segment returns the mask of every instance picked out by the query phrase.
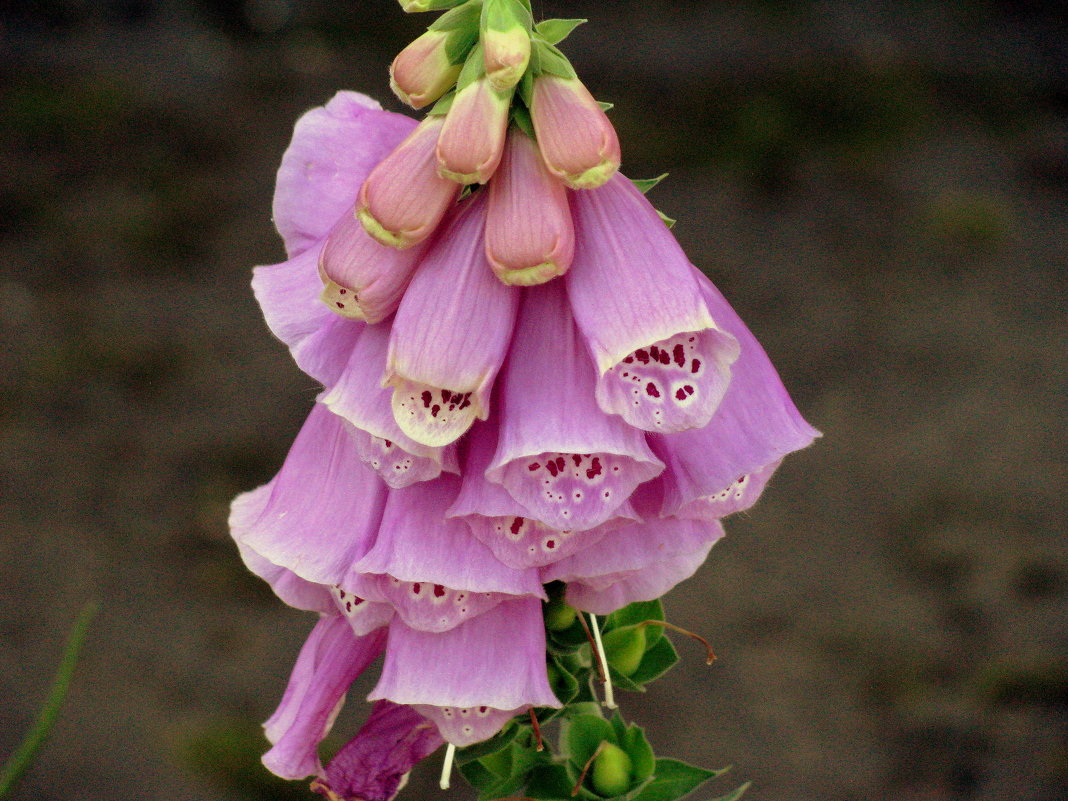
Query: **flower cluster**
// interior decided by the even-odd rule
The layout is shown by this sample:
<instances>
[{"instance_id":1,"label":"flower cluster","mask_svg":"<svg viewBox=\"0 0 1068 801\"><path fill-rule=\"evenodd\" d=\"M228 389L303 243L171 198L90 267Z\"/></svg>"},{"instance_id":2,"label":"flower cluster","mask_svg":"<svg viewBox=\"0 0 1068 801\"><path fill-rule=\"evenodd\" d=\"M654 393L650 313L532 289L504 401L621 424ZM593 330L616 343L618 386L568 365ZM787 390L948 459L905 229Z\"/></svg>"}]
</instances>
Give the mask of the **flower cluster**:
<instances>
[{"instance_id":1,"label":"flower cluster","mask_svg":"<svg viewBox=\"0 0 1068 801\"><path fill-rule=\"evenodd\" d=\"M517 713L561 706L547 673L544 607L550 582L566 584L566 607L603 615L636 601L654 600L695 571L722 533L719 519L753 504L782 458L817 436L798 414L764 352L716 289L690 264L661 217L632 182L618 173L619 143L603 111L576 78L549 72L549 37L538 37L521 13L524 4L471 0L446 14L393 62L392 83L399 96L417 107L436 101L456 83L442 110L419 123L348 91L300 118L278 174L273 215L289 260L256 269L253 288L268 323L302 369L325 387L274 480L234 500L230 523L243 559L285 602L321 615L299 656L282 703L267 724L269 769L286 778L318 777L315 788L328 797L387 801L409 767L444 742L462 747L491 738ZM350 683L383 654L372 718L325 770L317 753ZM524 81L530 89L513 109L513 95Z\"/></svg>"}]
</instances>

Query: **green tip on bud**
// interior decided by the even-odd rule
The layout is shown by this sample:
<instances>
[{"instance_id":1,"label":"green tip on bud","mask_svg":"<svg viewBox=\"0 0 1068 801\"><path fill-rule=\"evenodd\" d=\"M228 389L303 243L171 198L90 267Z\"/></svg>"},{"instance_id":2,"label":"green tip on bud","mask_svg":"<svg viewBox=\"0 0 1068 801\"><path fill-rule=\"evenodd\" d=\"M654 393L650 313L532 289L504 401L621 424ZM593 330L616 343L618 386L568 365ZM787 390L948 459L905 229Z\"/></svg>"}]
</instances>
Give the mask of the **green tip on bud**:
<instances>
[{"instance_id":1,"label":"green tip on bud","mask_svg":"<svg viewBox=\"0 0 1068 801\"><path fill-rule=\"evenodd\" d=\"M565 603L562 598L554 598L544 605L544 615L546 628L551 631L562 631L571 627L577 618L577 610Z\"/></svg>"},{"instance_id":2,"label":"green tip on bud","mask_svg":"<svg viewBox=\"0 0 1068 801\"><path fill-rule=\"evenodd\" d=\"M631 757L619 747L606 741L601 745L600 750L593 763L591 774L592 789L601 796L614 797L625 794L632 784L632 775L633 767Z\"/></svg>"},{"instance_id":3,"label":"green tip on bud","mask_svg":"<svg viewBox=\"0 0 1068 801\"><path fill-rule=\"evenodd\" d=\"M408 13L418 13L430 11L450 9L455 7L466 1L464 0L398 0L402 10Z\"/></svg>"},{"instance_id":4,"label":"green tip on bud","mask_svg":"<svg viewBox=\"0 0 1068 801\"><path fill-rule=\"evenodd\" d=\"M647 643L645 627L627 627L610 631L604 635L604 646L607 660L610 666L625 676L631 676L637 671L646 651Z\"/></svg>"}]
</instances>

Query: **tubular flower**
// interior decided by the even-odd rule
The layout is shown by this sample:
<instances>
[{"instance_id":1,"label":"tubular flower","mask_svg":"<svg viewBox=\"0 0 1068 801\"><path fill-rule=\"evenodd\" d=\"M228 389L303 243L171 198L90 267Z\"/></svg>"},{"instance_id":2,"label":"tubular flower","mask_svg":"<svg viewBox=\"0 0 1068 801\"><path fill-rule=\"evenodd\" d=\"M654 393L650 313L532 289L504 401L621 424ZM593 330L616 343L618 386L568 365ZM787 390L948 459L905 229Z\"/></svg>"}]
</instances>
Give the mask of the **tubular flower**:
<instances>
[{"instance_id":1,"label":"tubular flower","mask_svg":"<svg viewBox=\"0 0 1068 801\"><path fill-rule=\"evenodd\" d=\"M448 32L429 30L409 45L394 59L390 69L390 85L397 97L412 108L419 109L437 100L449 90L458 78L462 65L451 63L447 53L450 36Z\"/></svg>"},{"instance_id":2,"label":"tubular flower","mask_svg":"<svg viewBox=\"0 0 1068 801\"><path fill-rule=\"evenodd\" d=\"M276 713L267 722L267 767L284 778L316 777L312 788L332 801L392 801L409 769L443 743L462 748L492 737L517 715L547 716L564 703L555 651L548 654L543 602L567 613L550 625L570 626L576 609L603 616L634 602L654 600L694 573L723 534L721 518L752 506L785 456L819 436L800 416L764 351L717 290L693 267L656 211L619 168L619 140L603 112L579 80L544 71L560 54L550 45L580 21L559 21L536 30L537 60L523 53L531 22L523 16L513 43L492 36L513 28L484 26L485 69L422 123L386 111L364 96L344 91L300 119L279 171L273 211L288 260L256 269L252 285L268 324L301 368L324 387L275 478L233 500L229 525L242 559L286 604L318 614ZM392 77L399 94L420 106L457 79L439 35L426 35L396 58ZM382 656L369 723L324 768L317 753L351 685ZM477 5L453 0L421 0L410 8L461 8L451 33L481 57L463 20L477 17ZM529 70L514 94L531 108L512 115L513 83ZM489 183L461 197L460 183ZM587 754L604 785L606 767Z\"/></svg>"}]
</instances>

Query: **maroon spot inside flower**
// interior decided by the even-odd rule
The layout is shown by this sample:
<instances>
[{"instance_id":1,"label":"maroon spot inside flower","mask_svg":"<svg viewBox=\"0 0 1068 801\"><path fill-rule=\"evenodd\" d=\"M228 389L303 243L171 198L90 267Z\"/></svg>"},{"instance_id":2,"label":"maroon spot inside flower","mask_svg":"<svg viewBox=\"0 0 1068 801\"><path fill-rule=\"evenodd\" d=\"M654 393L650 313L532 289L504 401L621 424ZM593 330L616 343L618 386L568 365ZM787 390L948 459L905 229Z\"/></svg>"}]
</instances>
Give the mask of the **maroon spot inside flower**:
<instances>
[{"instance_id":1,"label":"maroon spot inside flower","mask_svg":"<svg viewBox=\"0 0 1068 801\"><path fill-rule=\"evenodd\" d=\"M576 466L580 466L582 462L582 456L576 454L572 454L572 459L575 465Z\"/></svg>"},{"instance_id":2,"label":"maroon spot inside flower","mask_svg":"<svg viewBox=\"0 0 1068 801\"><path fill-rule=\"evenodd\" d=\"M694 359L691 364L691 372L695 374L700 370L701 364L700 360Z\"/></svg>"},{"instance_id":3,"label":"maroon spot inside flower","mask_svg":"<svg viewBox=\"0 0 1068 801\"><path fill-rule=\"evenodd\" d=\"M446 389L441 389L441 397L442 403L448 403L452 396L452 392Z\"/></svg>"},{"instance_id":4,"label":"maroon spot inside flower","mask_svg":"<svg viewBox=\"0 0 1068 801\"><path fill-rule=\"evenodd\" d=\"M478 711L482 714L486 714L488 711L488 707L484 706L480 706Z\"/></svg>"},{"instance_id":5,"label":"maroon spot inside flower","mask_svg":"<svg viewBox=\"0 0 1068 801\"><path fill-rule=\"evenodd\" d=\"M336 302L336 306L341 309L344 309L346 305L340 302Z\"/></svg>"},{"instance_id":6,"label":"maroon spot inside flower","mask_svg":"<svg viewBox=\"0 0 1068 801\"><path fill-rule=\"evenodd\" d=\"M358 606L363 603L364 603L365 599L358 597L354 597L353 605Z\"/></svg>"},{"instance_id":7,"label":"maroon spot inside flower","mask_svg":"<svg viewBox=\"0 0 1068 801\"><path fill-rule=\"evenodd\" d=\"M348 289L342 288L339 289L339 294L342 295L346 294Z\"/></svg>"},{"instance_id":8,"label":"maroon spot inside flower","mask_svg":"<svg viewBox=\"0 0 1068 801\"><path fill-rule=\"evenodd\" d=\"M435 584L433 589L433 593L435 597L440 598L446 596L446 590L444 586L439 584Z\"/></svg>"},{"instance_id":9,"label":"maroon spot inside flower","mask_svg":"<svg viewBox=\"0 0 1068 801\"><path fill-rule=\"evenodd\" d=\"M675 345L673 349L673 358L678 367L683 367L685 363L685 355L683 346L681 343Z\"/></svg>"},{"instance_id":10,"label":"maroon spot inside flower","mask_svg":"<svg viewBox=\"0 0 1068 801\"><path fill-rule=\"evenodd\" d=\"M383 440L385 448L388 449L392 448L392 443L390 440L386 439L384 440Z\"/></svg>"},{"instance_id":11,"label":"maroon spot inside flower","mask_svg":"<svg viewBox=\"0 0 1068 801\"><path fill-rule=\"evenodd\" d=\"M650 356L653 361L660 361L661 355L660 348L655 345L650 347L649 352Z\"/></svg>"},{"instance_id":12,"label":"maroon spot inside flower","mask_svg":"<svg viewBox=\"0 0 1068 801\"><path fill-rule=\"evenodd\" d=\"M421 399L425 408L429 408L432 402L433 397L430 391L423 391L421 394Z\"/></svg>"},{"instance_id":13,"label":"maroon spot inside flower","mask_svg":"<svg viewBox=\"0 0 1068 801\"><path fill-rule=\"evenodd\" d=\"M565 467L565 461L562 456L558 456L555 461L557 466L558 470L563 471Z\"/></svg>"},{"instance_id":14,"label":"maroon spot inside flower","mask_svg":"<svg viewBox=\"0 0 1068 801\"><path fill-rule=\"evenodd\" d=\"M437 417L441 409L440 405L435 404L431 409L431 416L435 418Z\"/></svg>"},{"instance_id":15,"label":"maroon spot inside flower","mask_svg":"<svg viewBox=\"0 0 1068 801\"><path fill-rule=\"evenodd\" d=\"M594 457L590 468L586 470L586 475L589 481L602 474L602 465L600 459L596 457Z\"/></svg>"},{"instance_id":16,"label":"maroon spot inside flower","mask_svg":"<svg viewBox=\"0 0 1068 801\"><path fill-rule=\"evenodd\" d=\"M661 397L660 393L655 383L649 382L646 387L646 391L648 395L652 397L657 398Z\"/></svg>"},{"instance_id":17,"label":"maroon spot inside flower","mask_svg":"<svg viewBox=\"0 0 1068 801\"><path fill-rule=\"evenodd\" d=\"M352 609L352 602L348 601L347 601L345 605L346 611L351 613Z\"/></svg>"},{"instance_id":18,"label":"maroon spot inside flower","mask_svg":"<svg viewBox=\"0 0 1068 801\"><path fill-rule=\"evenodd\" d=\"M634 357L632 356L627 356L622 360L624 364L632 364L634 361Z\"/></svg>"},{"instance_id":19,"label":"maroon spot inside flower","mask_svg":"<svg viewBox=\"0 0 1068 801\"><path fill-rule=\"evenodd\" d=\"M559 474L560 470L557 466L555 461L550 460L546 466L551 475L551 476L555 477Z\"/></svg>"},{"instance_id":20,"label":"maroon spot inside flower","mask_svg":"<svg viewBox=\"0 0 1068 801\"><path fill-rule=\"evenodd\" d=\"M677 400L681 401L686 400L687 396L685 392L681 388L676 391L675 396Z\"/></svg>"},{"instance_id":21,"label":"maroon spot inside flower","mask_svg":"<svg viewBox=\"0 0 1068 801\"><path fill-rule=\"evenodd\" d=\"M344 599L346 597L346 593L344 590L340 589L338 591L340 599Z\"/></svg>"},{"instance_id":22,"label":"maroon spot inside flower","mask_svg":"<svg viewBox=\"0 0 1068 801\"><path fill-rule=\"evenodd\" d=\"M665 350L661 351L659 360L661 364L666 365L670 364L671 360L669 353Z\"/></svg>"},{"instance_id":23,"label":"maroon spot inside flower","mask_svg":"<svg viewBox=\"0 0 1068 801\"><path fill-rule=\"evenodd\" d=\"M684 389L688 396L689 395L693 395L695 390L694 389L691 385L684 385L683 389Z\"/></svg>"},{"instance_id":24,"label":"maroon spot inside flower","mask_svg":"<svg viewBox=\"0 0 1068 801\"><path fill-rule=\"evenodd\" d=\"M537 471L541 466L539 462L535 462L528 465L528 470L532 472Z\"/></svg>"},{"instance_id":25,"label":"maroon spot inside flower","mask_svg":"<svg viewBox=\"0 0 1068 801\"><path fill-rule=\"evenodd\" d=\"M546 548L550 550L555 549L556 545L555 541L550 539L551 540L547 540L545 544Z\"/></svg>"},{"instance_id":26,"label":"maroon spot inside flower","mask_svg":"<svg viewBox=\"0 0 1068 801\"><path fill-rule=\"evenodd\" d=\"M412 590L413 594L418 595L421 593L421 583L414 583L412 586Z\"/></svg>"},{"instance_id":27,"label":"maroon spot inside flower","mask_svg":"<svg viewBox=\"0 0 1068 801\"><path fill-rule=\"evenodd\" d=\"M648 364L650 359L648 352L643 349L639 349L641 350L636 351L634 355L640 363L644 364Z\"/></svg>"},{"instance_id":28,"label":"maroon spot inside flower","mask_svg":"<svg viewBox=\"0 0 1068 801\"><path fill-rule=\"evenodd\" d=\"M515 517L510 525L510 531L514 536L519 534L519 533L525 519L521 517Z\"/></svg>"}]
</instances>

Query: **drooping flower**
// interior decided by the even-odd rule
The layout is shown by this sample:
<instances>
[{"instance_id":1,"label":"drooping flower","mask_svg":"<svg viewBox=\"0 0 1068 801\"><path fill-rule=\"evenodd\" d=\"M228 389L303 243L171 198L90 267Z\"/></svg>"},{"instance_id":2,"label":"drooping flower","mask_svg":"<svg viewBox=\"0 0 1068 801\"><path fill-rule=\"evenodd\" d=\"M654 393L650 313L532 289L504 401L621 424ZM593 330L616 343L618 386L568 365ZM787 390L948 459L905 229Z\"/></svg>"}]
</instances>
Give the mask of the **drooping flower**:
<instances>
[{"instance_id":1,"label":"drooping flower","mask_svg":"<svg viewBox=\"0 0 1068 801\"><path fill-rule=\"evenodd\" d=\"M496 89L484 75L458 91L447 113L436 146L439 176L462 184L485 184L496 171L503 153L512 96L512 91Z\"/></svg>"},{"instance_id":2,"label":"drooping flower","mask_svg":"<svg viewBox=\"0 0 1068 801\"><path fill-rule=\"evenodd\" d=\"M400 100L415 109L419 109L439 99L454 85L462 67L459 63L453 64L449 57L450 31L428 30L399 53L392 63L390 70L390 86Z\"/></svg>"}]
</instances>

